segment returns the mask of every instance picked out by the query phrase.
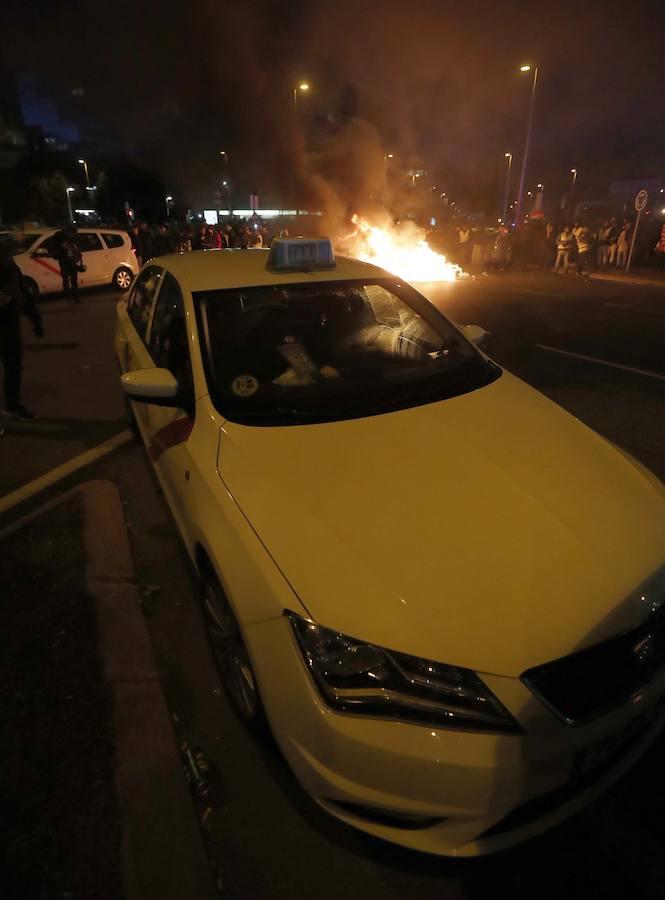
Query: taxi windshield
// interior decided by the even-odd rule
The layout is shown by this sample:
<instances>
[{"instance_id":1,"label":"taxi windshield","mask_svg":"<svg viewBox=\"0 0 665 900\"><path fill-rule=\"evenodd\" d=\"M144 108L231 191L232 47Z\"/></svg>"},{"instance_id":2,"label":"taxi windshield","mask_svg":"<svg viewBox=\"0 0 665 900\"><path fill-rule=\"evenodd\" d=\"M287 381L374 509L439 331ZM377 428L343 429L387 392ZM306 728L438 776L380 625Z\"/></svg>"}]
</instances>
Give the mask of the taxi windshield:
<instances>
[{"instance_id":1,"label":"taxi windshield","mask_svg":"<svg viewBox=\"0 0 665 900\"><path fill-rule=\"evenodd\" d=\"M476 350L423 296L406 284L391 279L300 283L195 293L206 371L214 404L227 419L248 424L297 424L362 417L437 401L480 388L499 377L501 370Z\"/></svg>"}]
</instances>

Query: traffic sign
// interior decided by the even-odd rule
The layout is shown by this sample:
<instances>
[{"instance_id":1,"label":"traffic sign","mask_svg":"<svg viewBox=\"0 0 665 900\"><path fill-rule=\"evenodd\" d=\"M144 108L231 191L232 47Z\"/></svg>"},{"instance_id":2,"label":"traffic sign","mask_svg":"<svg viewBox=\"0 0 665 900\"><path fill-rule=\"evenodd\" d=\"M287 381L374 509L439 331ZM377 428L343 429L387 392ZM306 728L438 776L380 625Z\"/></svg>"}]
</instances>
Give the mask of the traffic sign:
<instances>
[{"instance_id":1,"label":"traffic sign","mask_svg":"<svg viewBox=\"0 0 665 900\"><path fill-rule=\"evenodd\" d=\"M640 190L636 196L635 201L635 208L638 213L645 209L648 199L648 195L646 190Z\"/></svg>"}]
</instances>

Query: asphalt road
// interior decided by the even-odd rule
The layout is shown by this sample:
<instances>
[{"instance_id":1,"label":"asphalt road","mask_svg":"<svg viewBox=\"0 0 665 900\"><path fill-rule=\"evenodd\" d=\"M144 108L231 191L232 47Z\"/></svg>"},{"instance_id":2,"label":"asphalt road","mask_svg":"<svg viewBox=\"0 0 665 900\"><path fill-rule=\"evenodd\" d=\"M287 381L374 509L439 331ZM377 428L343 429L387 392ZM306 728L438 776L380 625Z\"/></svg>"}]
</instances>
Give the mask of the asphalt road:
<instances>
[{"instance_id":1,"label":"asphalt road","mask_svg":"<svg viewBox=\"0 0 665 900\"><path fill-rule=\"evenodd\" d=\"M147 616L177 737L202 747L216 768L214 792L198 811L206 817L205 834L228 898L334 898L342 891L348 898L483 898L497 893L514 898L586 898L665 897L665 831L660 800L665 783L662 767L664 740L613 790L582 815L516 850L477 861L443 860L404 851L361 834L325 816L302 792L273 747L257 744L237 722L222 693L203 635L193 574L141 447L130 444L39 496L40 502L80 479L100 476L117 481L123 497ZM497 360L611 440L628 450L665 480L665 289L579 281L574 278L525 273L520 275L492 276L424 291L456 322L480 324L491 332L488 349ZM125 427L111 346L115 294L88 294L81 308L70 309L60 299L43 304L47 334L39 350L30 339L25 362L25 402L39 410L38 422L14 427L0 443L0 494L5 494ZM0 527L31 507L27 504L0 518Z\"/></svg>"}]
</instances>

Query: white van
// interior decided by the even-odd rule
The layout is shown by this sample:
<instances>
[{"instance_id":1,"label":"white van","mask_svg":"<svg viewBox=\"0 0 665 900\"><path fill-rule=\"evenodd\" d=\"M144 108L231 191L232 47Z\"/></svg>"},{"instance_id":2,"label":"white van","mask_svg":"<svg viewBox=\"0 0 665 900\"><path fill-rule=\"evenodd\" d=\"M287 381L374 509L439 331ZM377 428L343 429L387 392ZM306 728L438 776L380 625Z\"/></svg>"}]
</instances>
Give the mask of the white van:
<instances>
[{"instance_id":1,"label":"white van","mask_svg":"<svg viewBox=\"0 0 665 900\"><path fill-rule=\"evenodd\" d=\"M76 241L81 251L86 271L78 274L79 287L88 287L96 285L113 285L120 290L127 290L140 269L128 234L123 230L82 228L77 231ZM24 277L25 287L35 296L62 291L62 281L56 255L58 229L36 229L19 232L1 232L0 237L10 237L16 245L15 260Z\"/></svg>"}]
</instances>

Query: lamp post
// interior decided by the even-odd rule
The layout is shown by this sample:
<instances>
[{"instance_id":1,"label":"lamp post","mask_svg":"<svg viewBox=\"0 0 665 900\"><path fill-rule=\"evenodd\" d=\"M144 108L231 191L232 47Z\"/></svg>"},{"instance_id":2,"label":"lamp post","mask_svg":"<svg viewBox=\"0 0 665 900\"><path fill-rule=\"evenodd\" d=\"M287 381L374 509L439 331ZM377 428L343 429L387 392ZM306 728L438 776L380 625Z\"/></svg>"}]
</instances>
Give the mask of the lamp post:
<instances>
[{"instance_id":1,"label":"lamp post","mask_svg":"<svg viewBox=\"0 0 665 900\"><path fill-rule=\"evenodd\" d=\"M394 154L390 153L388 154L384 154L384 164L383 181L382 202L384 206L386 205L387 193L387 188L388 162L389 160L394 158Z\"/></svg>"},{"instance_id":2,"label":"lamp post","mask_svg":"<svg viewBox=\"0 0 665 900\"><path fill-rule=\"evenodd\" d=\"M75 188L70 186L66 188L66 194L69 212L70 221L73 225L74 219L73 213L70 196L72 192L74 192Z\"/></svg>"},{"instance_id":3,"label":"lamp post","mask_svg":"<svg viewBox=\"0 0 665 900\"><path fill-rule=\"evenodd\" d=\"M572 176L569 199L568 210L568 215L572 217L573 211L573 200L578 172L577 168L572 168L570 172Z\"/></svg>"},{"instance_id":4,"label":"lamp post","mask_svg":"<svg viewBox=\"0 0 665 900\"><path fill-rule=\"evenodd\" d=\"M518 225L521 221L522 207L525 178L527 167L531 136L535 98L538 74L538 67L533 67L533 77L527 124L524 153L522 163L517 203L516 222ZM519 68L521 72L528 72L532 69L531 65L523 65Z\"/></svg>"},{"instance_id":5,"label":"lamp post","mask_svg":"<svg viewBox=\"0 0 665 900\"><path fill-rule=\"evenodd\" d=\"M503 211L502 224L506 224L507 215L511 173L513 157L513 153L507 152L503 156L507 159L507 166L506 181L504 202Z\"/></svg>"},{"instance_id":6,"label":"lamp post","mask_svg":"<svg viewBox=\"0 0 665 900\"><path fill-rule=\"evenodd\" d=\"M170 215L171 205L173 201L173 196L169 195L168 194L165 198L166 208L166 213L167 219Z\"/></svg>"},{"instance_id":7,"label":"lamp post","mask_svg":"<svg viewBox=\"0 0 665 900\"><path fill-rule=\"evenodd\" d=\"M91 189L90 185L88 165L86 159L79 159L78 162L80 164L84 167L86 182L86 188L88 191Z\"/></svg>"},{"instance_id":8,"label":"lamp post","mask_svg":"<svg viewBox=\"0 0 665 900\"><path fill-rule=\"evenodd\" d=\"M294 110L297 110L298 93L299 91L305 93L309 91L310 87L309 83L305 82L301 82L293 88L293 96Z\"/></svg>"}]
</instances>

